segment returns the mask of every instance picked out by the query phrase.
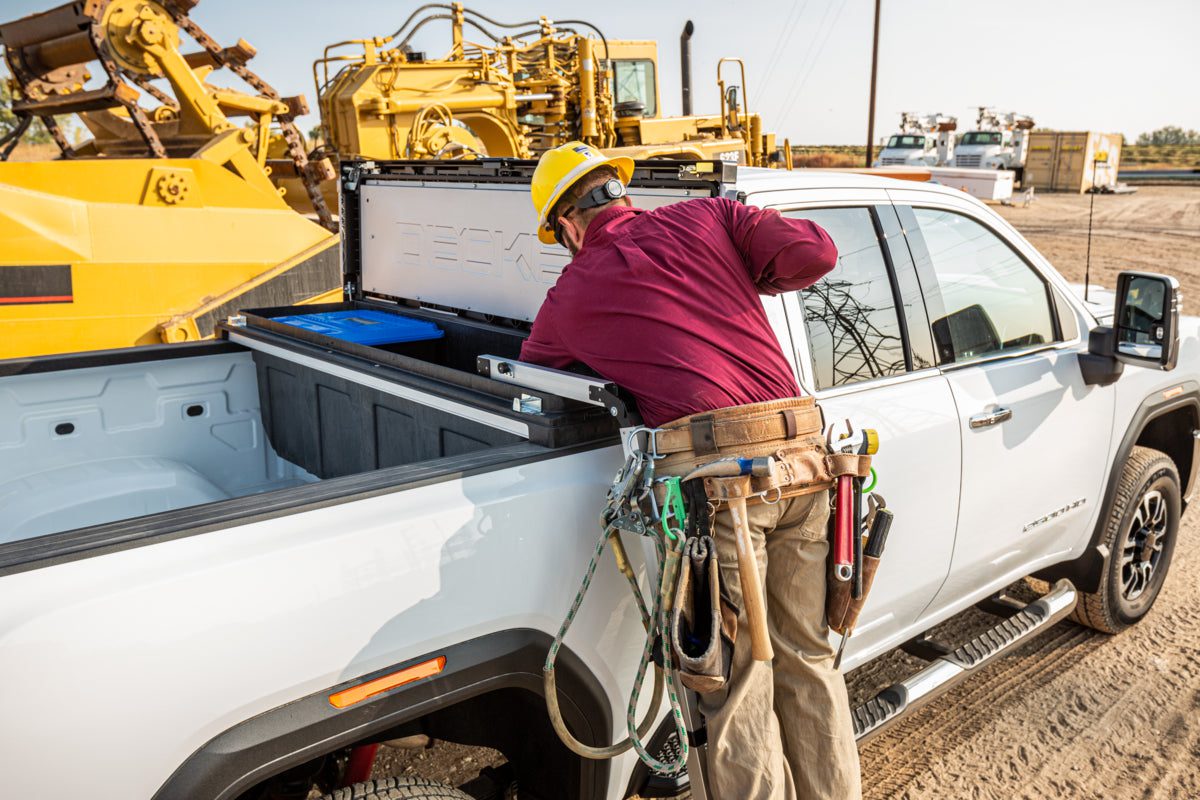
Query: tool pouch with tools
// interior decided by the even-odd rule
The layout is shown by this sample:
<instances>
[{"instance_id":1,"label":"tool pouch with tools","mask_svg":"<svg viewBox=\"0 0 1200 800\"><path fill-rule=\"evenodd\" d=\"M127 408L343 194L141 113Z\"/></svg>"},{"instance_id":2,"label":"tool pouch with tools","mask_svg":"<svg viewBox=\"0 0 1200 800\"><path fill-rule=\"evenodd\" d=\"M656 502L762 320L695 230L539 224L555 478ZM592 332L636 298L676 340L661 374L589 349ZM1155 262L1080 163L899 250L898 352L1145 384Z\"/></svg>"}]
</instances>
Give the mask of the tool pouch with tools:
<instances>
[{"instance_id":1,"label":"tool pouch with tools","mask_svg":"<svg viewBox=\"0 0 1200 800\"><path fill-rule=\"evenodd\" d=\"M862 573L862 594L856 598L852 595L853 582L844 580L838 580L834 572L833 548L831 546L828 564L826 606L829 627L840 635L852 631L869 594L872 582L880 560L870 556L863 556L861 567ZM835 478L847 475L857 478L869 477L871 466L871 455L833 453L825 457L829 471Z\"/></svg>"},{"instance_id":2,"label":"tool pouch with tools","mask_svg":"<svg viewBox=\"0 0 1200 800\"><path fill-rule=\"evenodd\" d=\"M657 474L682 476L699 467L721 459L772 457L775 463L771 474L751 477L747 494L747 503L769 501L827 490L833 486L833 478L828 469L821 413L811 396L756 403L692 415L663 425L655 435L655 444L659 458L655 465Z\"/></svg>"},{"instance_id":3,"label":"tool pouch with tools","mask_svg":"<svg viewBox=\"0 0 1200 800\"><path fill-rule=\"evenodd\" d=\"M729 679L734 642L736 638L738 609L720 592L719 571L715 544L709 535L688 538L682 556L671 621L671 637L681 683L699 693L710 693L723 688Z\"/></svg>"},{"instance_id":4,"label":"tool pouch with tools","mask_svg":"<svg viewBox=\"0 0 1200 800\"><path fill-rule=\"evenodd\" d=\"M715 547L708 536L714 507L738 504L744 525L746 503L777 502L781 499L825 491L834 484L828 469L821 413L812 398L790 398L700 413L671 422L652 433L656 475L693 478L683 482L684 495L702 498L700 511L689 510L689 519L703 518L703 547L689 539L677 593L673 635L681 682L698 692L714 692L726 683L738 613L721 595ZM743 575L743 597L757 660L771 658L760 586ZM758 576L752 552L739 553L737 569ZM705 629L708 635L695 635Z\"/></svg>"}]
</instances>

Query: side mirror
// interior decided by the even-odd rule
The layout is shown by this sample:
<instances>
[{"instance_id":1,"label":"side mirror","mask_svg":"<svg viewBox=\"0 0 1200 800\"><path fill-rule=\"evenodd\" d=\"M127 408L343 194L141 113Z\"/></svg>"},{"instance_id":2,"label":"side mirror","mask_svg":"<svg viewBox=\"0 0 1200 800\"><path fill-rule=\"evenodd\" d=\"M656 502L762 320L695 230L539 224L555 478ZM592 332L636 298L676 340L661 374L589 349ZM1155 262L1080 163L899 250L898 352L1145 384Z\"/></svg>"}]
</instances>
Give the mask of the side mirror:
<instances>
[{"instance_id":1,"label":"side mirror","mask_svg":"<svg viewBox=\"0 0 1200 800\"><path fill-rule=\"evenodd\" d=\"M1114 322L1116 358L1124 363L1145 366L1155 366L1163 370L1171 370L1176 366L1179 348L1179 314L1180 298L1179 283L1175 278L1158 274L1127 271L1119 274Z\"/></svg>"},{"instance_id":2,"label":"side mirror","mask_svg":"<svg viewBox=\"0 0 1200 800\"><path fill-rule=\"evenodd\" d=\"M1128 271L1119 273L1116 294L1114 325L1097 327L1090 332L1088 352L1078 355L1085 384L1106 386L1116 381L1121 375L1124 363L1170 371L1176 366L1179 348L1179 318L1181 299L1178 281L1172 277L1151 273Z\"/></svg>"}]
</instances>

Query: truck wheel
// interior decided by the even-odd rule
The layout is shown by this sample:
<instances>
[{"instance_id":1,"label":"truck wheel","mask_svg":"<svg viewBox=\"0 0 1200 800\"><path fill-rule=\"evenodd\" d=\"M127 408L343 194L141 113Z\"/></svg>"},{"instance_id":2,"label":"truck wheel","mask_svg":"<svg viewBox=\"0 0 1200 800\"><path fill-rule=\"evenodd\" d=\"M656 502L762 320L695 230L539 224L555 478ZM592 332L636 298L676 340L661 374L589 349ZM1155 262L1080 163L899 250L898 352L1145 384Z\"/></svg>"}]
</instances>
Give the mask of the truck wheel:
<instances>
[{"instance_id":1,"label":"truck wheel","mask_svg":"<svg viewBox=\"0 0 1200 800\"><path fill-rule=\"evenodd\" d=\"M1079 623L1105 633L1117 633L1137 622L1148 613L1161 589L1170 564L1177 537L1181 513L1180 479L1174 462L1161 451L1139 446L1134 447L1123 469L1102 541L1109 549L1099 590L1094 593L1082 593L1072 617Z\"/></svg>"},{"instance_id":2,"label":"truck wheel","mask_svg":"<svg viewBox=\"0 0 1200 800\"><path fill-rule=\"evenodd\" d=\"M392 778L371 780L340 789L322 797L321 800L474 800L471 796L457 789L419 778Z\"/></svg>"}]
</instances>

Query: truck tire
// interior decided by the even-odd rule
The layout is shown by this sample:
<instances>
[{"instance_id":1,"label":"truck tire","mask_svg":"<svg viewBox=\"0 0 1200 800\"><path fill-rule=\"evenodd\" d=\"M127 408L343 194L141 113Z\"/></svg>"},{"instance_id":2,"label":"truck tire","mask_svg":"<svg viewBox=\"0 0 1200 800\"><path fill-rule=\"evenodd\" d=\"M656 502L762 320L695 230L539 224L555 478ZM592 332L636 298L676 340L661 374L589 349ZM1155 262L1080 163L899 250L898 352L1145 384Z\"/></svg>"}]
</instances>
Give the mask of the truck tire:
<instances>
[{"instance_id":1,"label":"truck tire","mask_svg":"<svg viewBox=\"0 0 1200 800\"><path fill-rule=\"evenodd\" d=\"M391 778L371 780L340 789L322 797L321 800L474 800L471 796L457 789L419 778Z\"/></svg>"},{"instance_id":2,"label":"truck tire","mask_svg":"<svg viewBox=\"0 0 1200 800\"><path fill-rule=\"evenodd\" d=\"M1122 469L1114 500L1101 541L1109 550L1099 588L1095 593L1081 593L1073 617L1078 623L1105 633L1115 634L1136 623L1150 610L1164 582L1174 551L1181 515L1181 495L1179 474L1172 459L1160 451L1136 445Z\"/></svg>"}]
</instances>

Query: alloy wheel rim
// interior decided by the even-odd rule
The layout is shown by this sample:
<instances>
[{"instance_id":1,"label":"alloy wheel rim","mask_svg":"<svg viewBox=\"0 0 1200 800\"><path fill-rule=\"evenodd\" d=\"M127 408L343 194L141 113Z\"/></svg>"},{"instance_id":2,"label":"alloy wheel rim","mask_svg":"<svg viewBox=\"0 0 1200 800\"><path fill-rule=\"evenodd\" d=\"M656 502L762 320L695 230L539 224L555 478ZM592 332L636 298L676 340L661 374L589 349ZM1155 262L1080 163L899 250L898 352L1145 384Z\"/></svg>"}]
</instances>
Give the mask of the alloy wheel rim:
<instances>
[{"instance_id":1,"label":"alloy wheel rim","mask_svg":"<svg viewBox=\"0 0 1200 800\"><path fill-rule=\"evenodd\" d=\"M1121 551L1120 568L1121 573L1122 595L1126 600L1135 600L1144 594L1153 583L1161 559L1168 522L1167 504L1161 492L1151 491L1143 495L1126 534Z\"/></svg>"}]
</instances>

